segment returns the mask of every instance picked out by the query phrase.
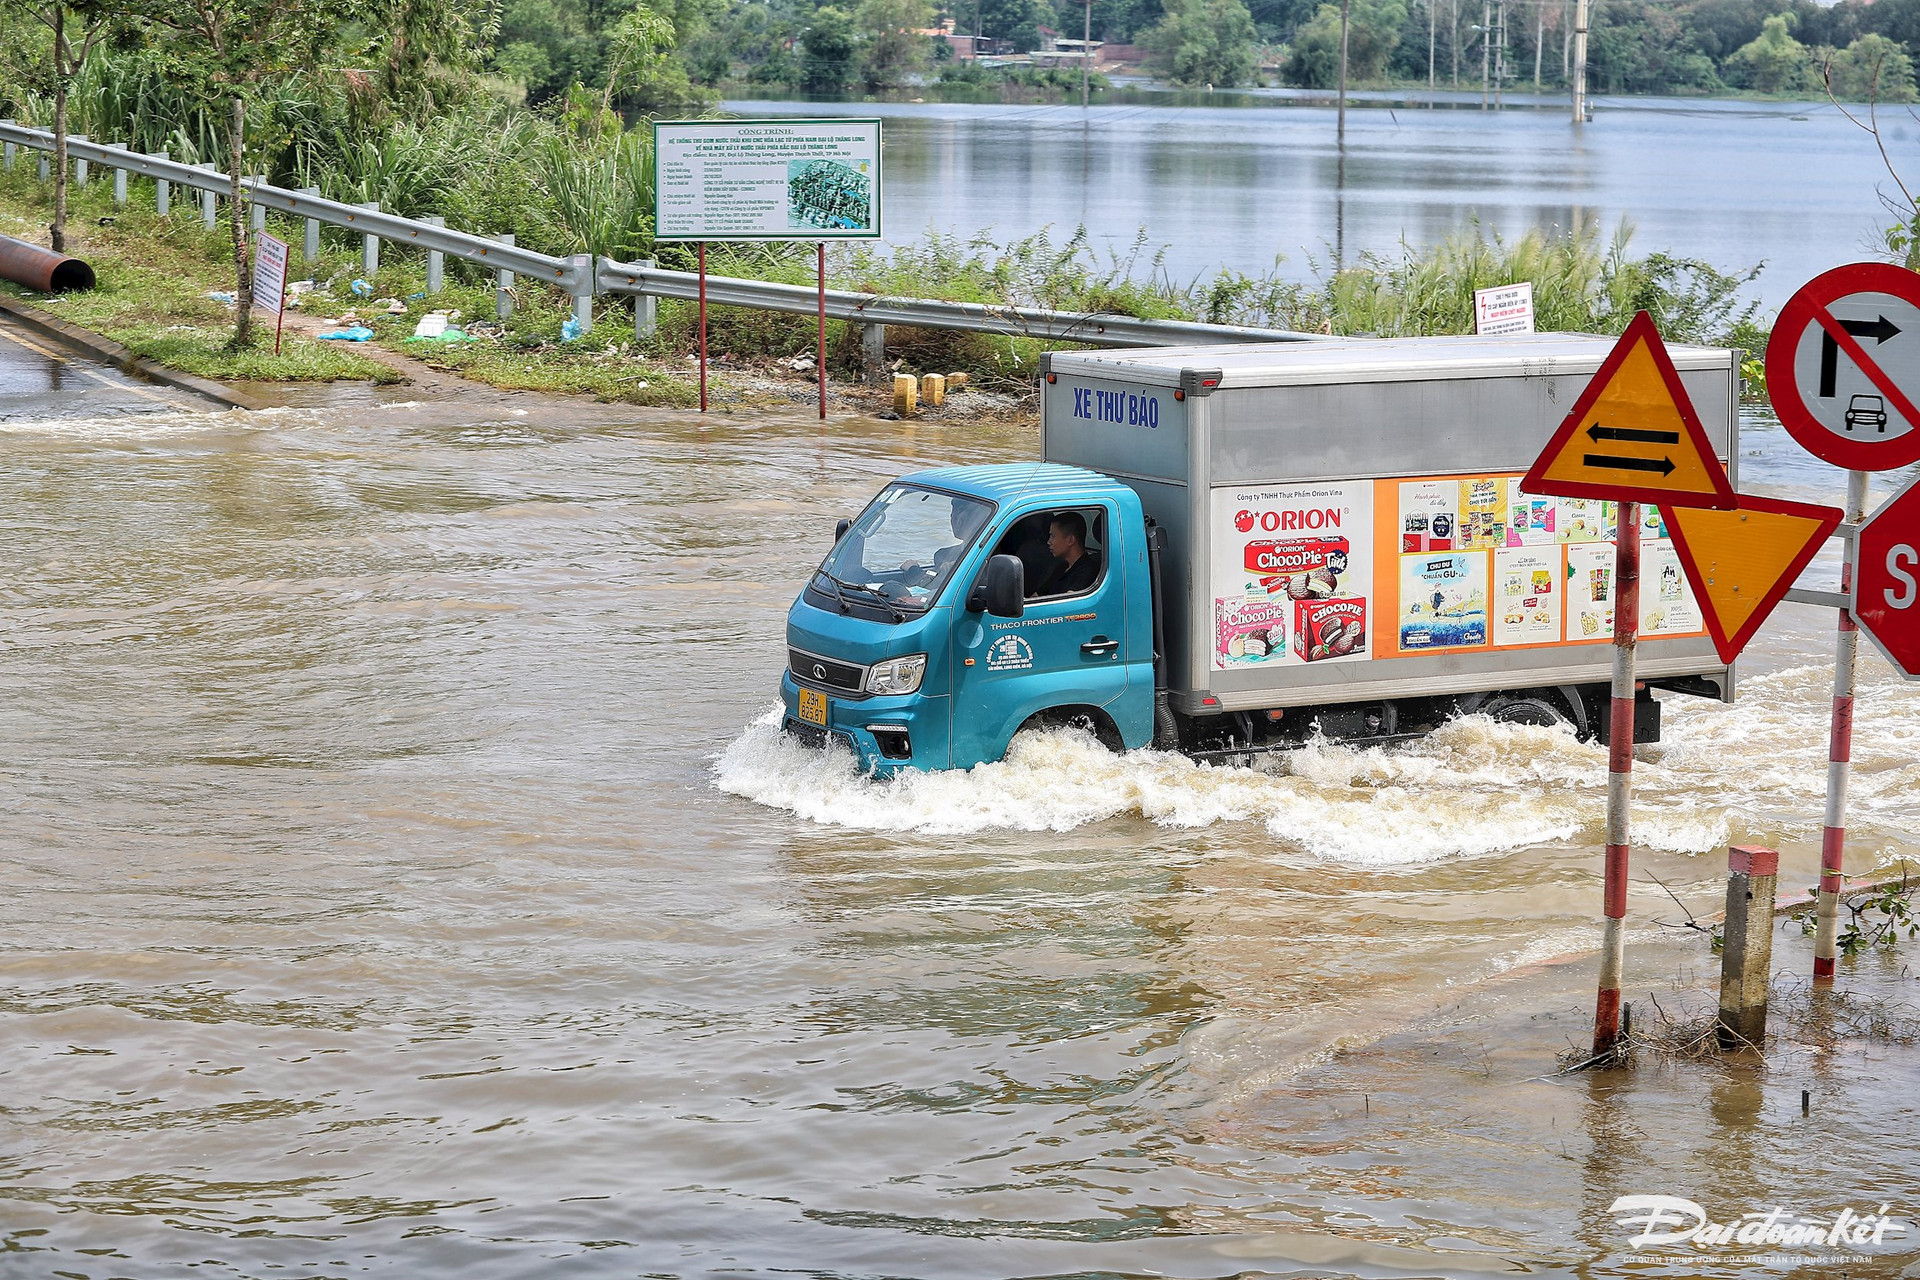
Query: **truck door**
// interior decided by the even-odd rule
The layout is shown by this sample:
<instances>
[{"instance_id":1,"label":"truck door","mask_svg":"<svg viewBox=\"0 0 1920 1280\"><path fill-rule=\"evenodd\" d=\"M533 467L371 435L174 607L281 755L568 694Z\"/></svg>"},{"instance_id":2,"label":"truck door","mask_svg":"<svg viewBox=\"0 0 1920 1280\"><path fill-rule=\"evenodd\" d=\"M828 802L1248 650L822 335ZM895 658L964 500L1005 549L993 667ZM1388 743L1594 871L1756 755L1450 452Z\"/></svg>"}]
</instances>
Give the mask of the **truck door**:
<instances>
[{"instance_id":1,"label":"truck door","mask_svg":"<svg viewBox=\"0 0 1920 1280\"><path fill-rule=\"evenodd\" d=\"M982 613L963 614L956 656L956 759L962 753L960 719L974 721L981 758L994 758L1020 724L1037 712L1063 707L1105 707L1119 699L1127 688L1125 575L1119 562L1121 529L1112 504L1095 502L1066 507L1026 508L1009 523L992 553L1020 555L1026 568L1029 593L1064 566L1046 547L1044 530L1063 514L1077 514L1086 529L1085 553L1096 561L1091 583L1026 597L1021 619L998 618Z\"/></svg>"}]
</instances>

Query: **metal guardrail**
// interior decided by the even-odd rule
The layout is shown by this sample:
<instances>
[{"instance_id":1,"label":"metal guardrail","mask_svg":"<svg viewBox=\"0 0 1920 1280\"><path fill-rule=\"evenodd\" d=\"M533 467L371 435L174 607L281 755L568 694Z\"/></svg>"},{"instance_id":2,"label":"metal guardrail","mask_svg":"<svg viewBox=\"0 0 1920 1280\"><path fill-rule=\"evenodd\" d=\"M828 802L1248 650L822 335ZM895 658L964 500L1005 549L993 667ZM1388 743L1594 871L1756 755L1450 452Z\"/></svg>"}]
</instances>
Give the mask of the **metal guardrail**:
<instances>
[{"instance_id":1,"label":"metal guardrail","mask_svg":"<svg viewBox=\"0 0 1920 1280\"><path fill-rule=\"evenodd\" d=\"M824 295L827 316L863 324L982 332L1113 347L1176 346L1226 342L1243 343L1317 340L1323 335L1178 321L1143 319L1111 314L1089 314L922 299L900 298L830 289ZM709 275L705 284L708 303L812 315L818 312L821 297L813 287ZM600 292L693 300L699 296L698 275L600 258L596 281Z\"/></svg>"},{"instance_id":2,"label":"metal guardrail","mask_svg":"<svg viewBox=\"0 0 1920 1280\"><path fill-rule=\"evenodd\" d=\"M274 185L243 176L240 187L254 206L350 230L376 240L408 245L551 283L575 297L575 315L590 326L592 297L599 294L692 300L700 295L697 274L580 255L561 259L490 238ZM1109 347L1134 347L1320 340L1323 335L1290 331L908 298L831 290L825 295L828 316L868 326L867 334L877 338L886 325L929 329L971 331ZM67 150L72 159L218 195L231 193L231 178L218 171L69 135ZM817 314L820 296L812 287L708 275L705 286L709 303L790 313ZM0 119L0 142L38 152L55 151L54 134ZM651 331L652 306L636 306L636 320L643 333Z\"/></svg>"}]
</instances>

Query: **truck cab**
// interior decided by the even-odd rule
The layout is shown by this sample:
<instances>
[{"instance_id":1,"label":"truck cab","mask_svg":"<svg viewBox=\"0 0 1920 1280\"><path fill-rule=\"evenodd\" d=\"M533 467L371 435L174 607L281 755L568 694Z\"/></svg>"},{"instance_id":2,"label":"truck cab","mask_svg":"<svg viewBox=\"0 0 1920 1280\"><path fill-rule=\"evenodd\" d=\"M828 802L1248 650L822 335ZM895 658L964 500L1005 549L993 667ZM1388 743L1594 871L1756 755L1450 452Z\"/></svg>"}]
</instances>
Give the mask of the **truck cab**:
<instances>
[{"instance_id":1,"label":"truck cab","mask_svg":"<svg viewBox=\"0 0 1920 1280\"><path fill-rule=\"evenodd\" d=\"M780 690L786 730L817 743L834 737L849 745L864 769L884 776L903 768L944 769L1000 758L1016 731L1031 721L1081 722L1114 747L1143 747L1153 736L1154 652L1152 594L1145 522L1137 493L1109 477L1070 465L1030 463L928 470L904 476L881 491L857 518L846 524L791 608L787 620L788 660ZM1044 548L1049 529L1063 516L1077 516L1084 531L1082 552L1094 565L1092 581L1039 595L1058 560Z\"/></svg>"}]
</instances>

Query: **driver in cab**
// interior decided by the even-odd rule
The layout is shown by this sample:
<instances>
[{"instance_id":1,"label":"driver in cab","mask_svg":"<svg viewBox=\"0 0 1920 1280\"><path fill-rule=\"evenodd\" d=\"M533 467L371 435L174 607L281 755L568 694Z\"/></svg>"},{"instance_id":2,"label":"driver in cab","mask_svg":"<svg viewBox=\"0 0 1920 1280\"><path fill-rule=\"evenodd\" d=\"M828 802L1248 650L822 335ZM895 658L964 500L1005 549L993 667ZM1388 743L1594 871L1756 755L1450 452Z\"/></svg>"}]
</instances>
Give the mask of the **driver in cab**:
<instances>
[{"instance_id":1,"label":"driver in cab","mask_svg":"<svg viewBox=\"0 0 1920 1280\"><path fill-rule=\"evenodd\" d=\"M1085 518L1077 511L1063 511L1055 514L1048 529L1047 548L1054 560L1053 568L1028 595L1032 598L1073 595L1090 589L1099 576L1099 556L1085 547L1087 529Z\"/></svg>"}]
</instances>

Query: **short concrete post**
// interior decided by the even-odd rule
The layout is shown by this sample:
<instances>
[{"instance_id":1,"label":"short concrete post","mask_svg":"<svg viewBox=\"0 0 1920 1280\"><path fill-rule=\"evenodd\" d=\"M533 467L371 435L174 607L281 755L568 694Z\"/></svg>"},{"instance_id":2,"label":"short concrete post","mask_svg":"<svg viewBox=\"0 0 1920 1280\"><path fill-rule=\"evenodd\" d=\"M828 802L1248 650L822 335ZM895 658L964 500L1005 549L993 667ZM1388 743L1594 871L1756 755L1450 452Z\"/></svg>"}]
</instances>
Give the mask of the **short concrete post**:
<instances>
[{"instance_id":1,"label":"short concrete post","mask_svg":"<svg viewBox=\"0 0 1920 1280\"><path fill-rule=\"evenodd\" d=\"M887 378L885 347L886 327L882 324L870 323L861 326L861 368L863 380L871 385L884 385Z\"/></svg>"},{"instance_id":2,"label":"short concrete post","mask_svg":"<svg viewBox=\"0 0 1920 1280\"><path fill-rule=\"evenodd\" d=\"M49 180L51 173L51 160L47 153L41 152L38 157L37 176L42 181Z\"/></svg>"},{"instance_id":3,"label":"short concrete post","mask_svg":"<svg viewBox=\"0 0 1920 1280\"><path fill-rule=\"evenodd\" d=\"M250 191L249 196L250 212L250 227L253 232L257 233L265 231L266 207L253 199ZM267 184L267 175L261 174L253 176L251 180L256 188Z\"/></svg>"},{"instance_id":4,"label":"short concrete post","mask_svg":"<svg viewBox=\"0 0 1920 1280\"><path fill-rule=\"evenodd\" d=\"M657 331L657 298L648 294L635 294L633 297L636 341L649 341ZM652 259L641 259L635 265L645 270L657 267L657 261Z\"/></svg>"},{"instance_id":5,"label":"short concrete post","mask_svg":"<svg viewBox=\"0 0 1920 1280\"><path fill-rule=\"evenodd\" d=\"M572 309L573 317L581 334L590 333L593 327L594 275L595 266L592 254L569 255L569 262L583 266L587 283L585 291L574 295Z\"/></svg>"},{"instance_id":6,"label":"short concrete post","mask_svg":"<svg viewBox=\"0 0 1920 1280\"><path fill-rule=\"evenodd\" d=\"M370 280L378 273L380 256L380 239L372 233L363 233L362 254L362 274ZM358 206L371 211L378 211L380 206L378 201L367 201Z\"/></svg>"},{"instance_id":7,"label":"short concrete post","mask_svg":"<svg viewBox=\"0 0 1920 1280\"><path fill-rule=\"evenodd\" d=\"M84 187L88 185L90 172L89 160L75 156L74 161L74 184L79 187ZM72 140L81 141L88 141L87 135L71 135Z\"/></svg>"},{"instance_id":8,"label":"short concrete post","mask_svg":"<svg viewBox=\"0 0 1920 1280\"><path fill-rule=\"evenodd\" d=\"M496 274L496 316L499 321L504 322L510 318L514 309L512 293L515 277L511 270L500 268ZM515 235L511 233L501 233L493 238L509 247L515 244Z\"/></svg>"},{"instance_id":9,"label":"short concrete post","mask_svg":"<svg viewBox=\"0 0 1920 1280\"><path fill-rule=\"evenodd\" d=\"M212 229L217 225L217 193L210 189L202 189L201 194L201 205L203 222L207 228ZM211 171L209 166L201 165L200 169Z\"/></svg>"},{"instance_id":10,"label":"short concrete post","mask_svg":"<svg viewBox=\"0 0 1920 1280\"><path fill-rule=\"evenodd\" d=\"M0 171L10 172L14 169L17 158L17 144L9 140L0 144ZM0 124L13 125L17 123L13 118L0 119Z\"/></svg>"},{"instance_id":11,"label":"short concrete post","mask_svg":"<svg viewBox=\"0 0 1920 1280\"><path fill-rule=\"evenodd\" d=\"M1721 1049L1759 1047L1764 1043L1778 864L1778 852L1758 846L1732 846L1729 851L1729 876L1724 927L1718 1039Z\"/></svg>"},{"instance_id":12,"label":"short concrete post","mask_svg":"<svg viewBox=\"0 0 1920 1280\"><path fill-rule=\"evenodd\" d=\"M113 174L113 182L112 187L114 204L118 207L124 207L127 202L127 170L123 167L115 167ZM114 144L119 147L123 144Z\"/></svg>"},{"instance_id":13,"label":"short concrete post","mask_svg":"<svg viewBox=\"0 0 1920 1280\"><path fill-rule=\"evenodd\" d=\"M444 255L442 251L430 248L427 252L426 292L430 295L439 293L443 287L444 265ZM425 215L419 221L438 227L445 227L444 216L433 215Z\"/></svg>"},{"instance_id":14,"label":"short concrete post","mask_svg":"<svg viewBox=\"0 0 1920 1280\"><path fill-rule=\"evenodd\" d=\"M893 409L895 413L904 418L912 415L917 409L918 380L911 374L899 374L894 377Z\"/></svg>"},{"instance_id":15,"label":"short concrete post","mask_svg":"<svg viewBox=\"0 0 1920 1280\"><path fill-rule=\"evenodd\" d=\"M304 220L303 253L304 262L316 262L320 256L320 223L318 219L309 217ZM301 194L317 198L320 194L320 188L316 186L300 188Z\"/></svg>"},{"instance_id":16,"label":"short concrete post","mask_svg":"<svg viewBox=\"0 0 1920 1280\"><path fill-rule=\"evenodd\" d=\"M170 214L170 182L165 178L155 178L156 213L163 218ZM166 161L169 153L163 149L156 152L147 153L149 158Z\"/></svg>"},{"instance_id":17,"label":"short concrete post","mask_svg":"<svg viewBox=\"0 0 1920 1280\"><path fill-rule=\"evenodd\" d=\"M920 381L920 396L923 403L931 408L943 404L946 386L946 381L943 375L935 374L925 374Z\"/></svg>"}]
</instances>

